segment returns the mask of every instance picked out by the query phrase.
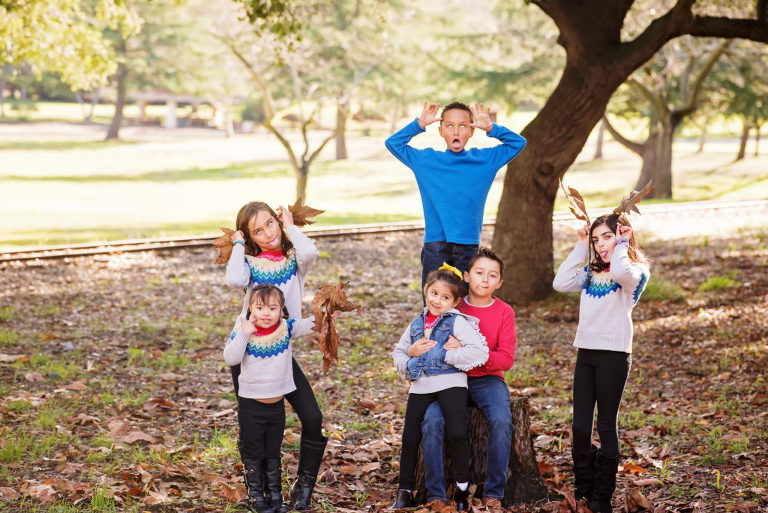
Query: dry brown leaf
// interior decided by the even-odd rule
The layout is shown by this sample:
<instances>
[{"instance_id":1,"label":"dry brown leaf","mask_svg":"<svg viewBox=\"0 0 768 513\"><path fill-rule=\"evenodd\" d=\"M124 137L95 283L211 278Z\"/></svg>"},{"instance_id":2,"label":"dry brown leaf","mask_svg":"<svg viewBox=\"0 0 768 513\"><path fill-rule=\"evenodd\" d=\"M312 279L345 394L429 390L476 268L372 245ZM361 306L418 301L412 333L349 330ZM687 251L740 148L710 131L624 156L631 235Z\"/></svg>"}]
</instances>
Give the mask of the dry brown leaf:
<instances>
[{"instance_id":1,"label":"dry brown leaf","mask_svg":"<svg viewBox=\"0 0 768 513\"><path fill-rule=\"evenodd\" d=\"M150 443L155 443L156 439L152 436L141 431L133 431L118 440L124 443L130 444L140 440L143 440Z\"/></svg>"},{"instance_id":2,"label":"dry brown leaf","mask_svg":"<svg viewBox=\"0 0 768 513\"><path fill-rule=\"evenodd\" d=\"M636 511L639 509L653 511L653 503L643 495L639 489L634 488L625 490L625 503L627 511Z\"/></svg>"},{"instance_id":3,"label":"dry brown leaf","mask_svg":"<svg viewBox=\"0 0 768 513\"><path fill-rule=\"evenodd\" d=\"M587 225L590 225L590 221L586 209L584 200L580 193L575 189L571 187L566 188L560 180L560 186L564 193L570 204L570 210L576 218L585 221Z\"/></svg>"},{"instance_id":4,"label":"dry brown leaf","mask_svg":"<svg viewBox=\"0 0 768 513\"><path fill-rule=\"evenodd\" d=\"M221 226L220 229L225 234L214 240L213 244L214 248L218 250L218 254L213 263L216 264L226 264L231 256L232 250L232 236L236 231Z\"/></svg>"},{"instance_id":5,"label":"dry brown leaf","mask_svg":"<svg viewBox=\"0 0 768 513\"><path fill-rule=\"evenodd\" d=\"M218 494L220 497L228 499L232 502L236 502L245 496L245 491L243 486L231 486L224 483L219 486Z\"/></svg>"},{"instance_id":6,"label":"dry brown leaf","mask_svg":"<svg viewBox=\"0 0 768 513\"><path fill-rule=\"evenodd\" d=\"M644 197L654 188L655 188L650 180L640 191L634 190L622 199L620 204L613 212L617 214L635 212L640 214L640 212L636 206L641 200Z\"/></svg>"},{"instance_id":7,"label":"dry brown leaf","mask_svg":"<svg viewBox=\"0 0 768 513\"><path fill-rule=\"evenodd\" d=\"M17 491L12 488L8 487L0 487L0 501L13 500L21 496Z\"/></svg>"},{"instance_id":8,"label":"dry brown leaf","mask_svg":"<svg viewBox=\"0 0 768 513\"><path fill-rule=\"evenodd\" d=\"M355 310L362 313L362 306L348 302L343 282L336 284L327 284L321 285L312 302L312 309L315 320L313 330L319 333L319 346L323 354L323 369L326 374L330 367L338 363L338 356L339 336L333 318L333 313Z\"/></svg>"},{"instance_id":9,"label":"dry brown leaf","mask_svg":"<svg viewBox=\"0 0 768 513\"><path fill-rule=\"evenodd\" d=\"M315 223L316 222L308 219L314 217L325 212L324 210L319 210L303 204L303 198L299 197L294 205L289 206L288 208L293 217L293 221L296 226L303 226Z\"/></svg>"}]
</instances>

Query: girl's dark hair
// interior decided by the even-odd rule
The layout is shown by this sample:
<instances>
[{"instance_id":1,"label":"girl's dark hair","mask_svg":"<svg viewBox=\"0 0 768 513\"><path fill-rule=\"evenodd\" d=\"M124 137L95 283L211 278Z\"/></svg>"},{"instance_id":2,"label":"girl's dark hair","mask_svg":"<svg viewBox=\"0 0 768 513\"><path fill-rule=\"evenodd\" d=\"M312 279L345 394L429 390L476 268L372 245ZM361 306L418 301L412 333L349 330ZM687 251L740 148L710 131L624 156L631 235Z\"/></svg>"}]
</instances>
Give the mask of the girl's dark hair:
<instances>
[{"instance_id":1,"label":"girl's dark hair","mask_svg":"<svg viewBox=\"0 0 768 513\"><path fill-rule=\"evenodd\" d=\"M259 254L262 250L258 246L251 238L249 227L250 219L260 211L266 211L273 216L280 226L281 232L281 247L283 254L287 254L288 251L293 248L293 244L287 236L282 223L277 219L277 215L269 205L263 202L249 202L240 209L236 218L236 230L240 231L244 234L245 250L246 254L254 256Z\"/></svg>"},{"instance_id":2,"label":"girl's dark hair","mask_svg":"<svg viewBox=\"0 0 768 513\"><path fill-rule=\"evenodd\" d=\"M477 261L481 258L486 258L494 261L499 264L499 278L503 280L504 267L504 263L500 256L490 249L485 247L480 247L477 253L472 257L467 266L467 272L471 271L472 268Z\"/></svg>"},{"instance_id":3,"label":"girl's dark hair","mask_svg":"<svg viewBox=\"0 0 768 513\"><path fill-rule=\"evenodd\" d=\"M589 265L590 270L594 272L602 272L609 268L610 263L604 262L599 256L592 240L592 234L597 227L605 223L611 231L615 233L618 222L625 226L631 227L629 220L624 214L617 214L614 213L601 216L594 220L590 228L589 235L589 241L590 253L595 255L590 257ZM650 265L649 260L640 249L638 245L633 231L628 243L628 254L630 261L647 265Z\"/></svg>"},{"instance_id":4,"label":"girl's dark hair","mask_svg":"<svg viewBox=\"0 0 768 513\"><path fill-rule=\"evenodd\" d=\"M437 281L443 281L450 289L454 299L460 299L463 285L463 280L458 277L454 272L444 269L442 270L434 270L429 273L425 282L423 292L425 296L428 288Z\"/></svg>"},{"instance_id":5,"label":"girl's dark hair","mask_svg":"<svg viewBox=\"0 0 768 513\"><path fill-rule=\"evenodd\" d=\"M250 320L251 309L251 305L255 303L267 304L270 299L277 298L279 304L282 310L283 316L287 318L288 314L285 304L285 297L283 291L274 285L268 284L260 284L252 289L250 297L248 299L248 309L246 318Z\"/></svg>"}]
</instances>

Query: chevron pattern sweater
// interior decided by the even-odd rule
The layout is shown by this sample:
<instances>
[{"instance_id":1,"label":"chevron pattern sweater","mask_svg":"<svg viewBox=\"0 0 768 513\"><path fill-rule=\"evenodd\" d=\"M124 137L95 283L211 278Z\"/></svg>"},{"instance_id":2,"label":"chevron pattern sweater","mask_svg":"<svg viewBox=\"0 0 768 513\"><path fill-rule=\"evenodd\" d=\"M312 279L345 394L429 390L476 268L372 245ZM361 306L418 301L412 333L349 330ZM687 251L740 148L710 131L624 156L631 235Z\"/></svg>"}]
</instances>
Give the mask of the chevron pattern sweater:
<instances>
[{"instance_id":1,"label":"chevron pattern sweater","mask_svg":"<svg viewBox=\"0 0 768 513\"><path fill-rule=\"evenodd\" d=\"M628 255L628 245L626 239L618 239L611 258L609 270L598 273L591 273L590 283L587 284L588 267L582 263L588 258L589 250L587 244L579 242L559 268L553 283L555 290L562 292L570 292L581 291L579 322L573 345L580 348L616 351L632 353L633 327L631 313L650 276L648 267L639 263L631 262Z\"/></svg>"},{"instance_id":2,"label":"chevron pattern sweater","mask_svg":"<svg viewBox=\"0 0 768 513\"><path fill-rule=\"evenodd\" d=\"M235 327L228 339L224 351L224 357L228 365L241 364L241 373L239 377L239 396L254 399L263 399L279 397L294 391L296 387L293 381L291 339L311 333L314 322L312 318L299 320L289 319L280 319L277 329L270 333L263 335L245 333L241 328L242 317L238 317Z\"/></svg>"}]
</instances>

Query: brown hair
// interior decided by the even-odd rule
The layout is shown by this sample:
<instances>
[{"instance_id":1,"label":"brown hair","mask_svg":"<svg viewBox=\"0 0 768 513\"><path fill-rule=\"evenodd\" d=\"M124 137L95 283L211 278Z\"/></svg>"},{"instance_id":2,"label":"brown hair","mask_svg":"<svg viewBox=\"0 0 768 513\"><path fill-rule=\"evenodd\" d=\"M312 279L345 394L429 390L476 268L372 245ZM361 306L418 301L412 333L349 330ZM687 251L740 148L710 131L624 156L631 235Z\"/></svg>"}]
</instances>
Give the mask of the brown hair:
<instances>
[{"instance_id":1,"label":"brown hair","mask_svg":"<svg viewBox=\"0 0 768 513\"><path fill-rule=\"evenodd\" d=\"M425 298L428 287L429 288L434 282L441 281L448 285L455 300L458 300L462 294L463 280L458 275L451 271L446 269L430 271L426 279L423 291Z\"/></svg>"},{"instance_id":2,"label":"brown hair","mask_svg":"<svg viewBox=\"0 0 768 513\"><path fill-rule=\"evenodd\" d=\"M476 262L481 258L486 258L496 262L499 264L499 278L503 280L504 263L500 256L493 251L489 248L484 247L480 247L477 253L472 257L467 266L467 272L471 271Z\"/></svg>"},{"instance_id":3,"label":"brown hair","mask_svg":"<svg viewBox=\"0 0 768 513\"><path fill-rule=\"evenodd\" d=\"M248 300L248 309L246 318L250 318L251 306L256 303L266 305L270 299L277 298L279 304L283 312L282 311L284 317L289 317L285 305L285 297L283 291L274 285L268 284L260 284L253 288L249 299Z\"/></svg>"},{"instance_id":4,"label":"brown hair","mask_svg":"<svg viewBox=\"0 0 768 513\"><path fill-rule=\"evenodd\" d=\"M261 211L266 211L279 222L281 233L281 247L283 254L287 254L288 251L293 248L293 244L287 236L282 223L277 219L277 215L269 205L263 202L249 202L240 209L237 215L235 225L237 230L241 231L244 235L245 247L245 253L253 256L257 255L262 251L252 239L250 234L249 225L251 218Z\"/></svg>"},{"instance_id":5,"label":"brown hair","mask_svg":"<svg viewBox=\"0 0 768 513\"><path fill-rule=\"evenodd\" d=\"M602 224L606 224L609 229L615 233L617 228L618 223L631 228L631 225L626 215L613 213L601 216L594 220L590 228L589 235L589 241L590 253L594 252L594 257L590 257L589 265L592 272L602 272L609 268L610 264L598 257L597 252L592 239L592 234L595 229ZM634 229L628 243L628 254L630 261L647 265L650 265L649 259L645 255L640 249L636 241Z\"/></svg>"}]
</instances>

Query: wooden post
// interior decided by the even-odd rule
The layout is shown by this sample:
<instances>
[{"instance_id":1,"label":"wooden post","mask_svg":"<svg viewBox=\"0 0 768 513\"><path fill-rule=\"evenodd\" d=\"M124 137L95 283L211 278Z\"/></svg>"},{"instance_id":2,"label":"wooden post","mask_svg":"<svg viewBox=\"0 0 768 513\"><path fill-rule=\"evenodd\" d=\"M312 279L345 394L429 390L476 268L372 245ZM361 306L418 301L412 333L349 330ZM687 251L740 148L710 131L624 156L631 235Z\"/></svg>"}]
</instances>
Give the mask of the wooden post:
<instances>
[{"instance_id":1,"label":"wooden post","mask_svg":"<svg viewBox=\"0 0 768 513\"><path fill-rule=\"evenodd\" d=\"M529 406L527 397L512 396L510 407L514 427L510 458L507 470L507 482L502 503L505 507L515 504L532 502L547 498L547 490L541 477L530 431ZM480 409L471 405L467 410L467 428L470 450L470 483L478 486L475 494L477 498L481 498L481 491L485 478L487 439L488 426L485 417ZM420 448L418 465L416 472L416 500L419 505L426 502L427 492L425 487L423 459ZM450 447L446 446L444 461L448 498L452 498L455 481L450 451Z\"/></svg>"}]
</instances>

